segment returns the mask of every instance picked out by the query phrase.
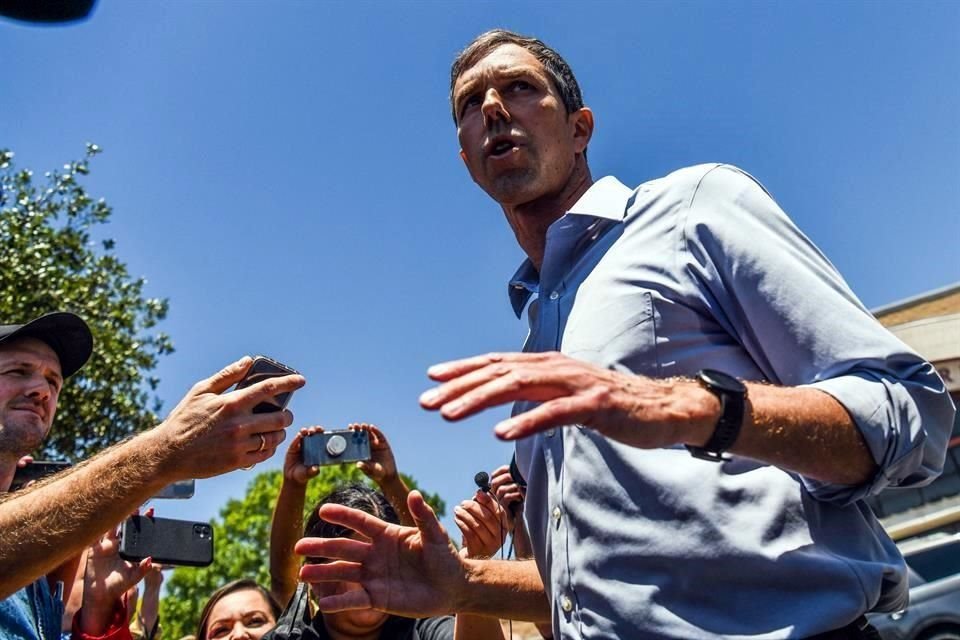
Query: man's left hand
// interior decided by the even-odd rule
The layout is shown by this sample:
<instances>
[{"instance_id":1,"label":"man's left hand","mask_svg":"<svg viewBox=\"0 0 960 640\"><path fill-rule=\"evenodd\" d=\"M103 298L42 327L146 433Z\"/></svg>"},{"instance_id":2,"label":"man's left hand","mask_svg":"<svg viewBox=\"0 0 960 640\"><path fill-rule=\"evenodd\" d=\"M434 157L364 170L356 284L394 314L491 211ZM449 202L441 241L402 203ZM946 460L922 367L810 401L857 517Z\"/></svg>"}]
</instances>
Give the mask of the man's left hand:
<instances>
[{"instance_id":1,"label":"man's left hand","mask_svg":"<svg viewBox=\"0 0 960 640\"><path fill-rule=\"evenodd\" d=\"M538 406L503 421L495 427L495 434L503 440L517 440L549 429L577 424L591 428L614 440L640 448L658 448L681 443L701 445L709 438L720 412L719 402L714 395L692 380L674 379L656 379L604 369L557 352L540 353L495 353L435 365L428 370L428 376L443 384L421 395L420 402L425 409L438 410L445 419L453 421L468 417L493 406L520 401L538 402Z\"/></svg>"}]
</instances>

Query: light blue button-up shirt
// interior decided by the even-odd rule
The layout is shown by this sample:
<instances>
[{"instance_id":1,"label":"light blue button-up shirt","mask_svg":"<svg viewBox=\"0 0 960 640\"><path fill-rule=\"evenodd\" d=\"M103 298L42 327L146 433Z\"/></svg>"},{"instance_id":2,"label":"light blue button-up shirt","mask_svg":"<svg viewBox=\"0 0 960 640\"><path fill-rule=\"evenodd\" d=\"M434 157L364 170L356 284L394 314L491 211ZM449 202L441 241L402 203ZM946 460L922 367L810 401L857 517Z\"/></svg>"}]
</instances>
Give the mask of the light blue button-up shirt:
<instances>
[{"instance_id":1,"label":"light blue button-up shirt","mask_svg":"<svg viewBox=\"0 0 960 640\"><path fill-rule=\"evenodd\" d=\"M954 408L934 368L882 327L855 297L833 266L794 225L759 183L742 171L728 165L703 165L684 169L631 190L610 176L595 183L570 211L549 228L541 272L526 261L510 283L510 298L518 317L531 297L526 351L557 350L604 367L656 377L691 376L702 368L715 368L746 380L817 387L843 403L859 427L881 471L865 486L831 486L738 456L720 464L693 458L682 446L653 450L635 449L574 425L517 442L517 462L529 484L525 512L537 562L552 603L554 632L563 638L799 638L847 625L868 609L891 610L904 605L908 593L902 557L861 498L889 486L926 484L941 471ZM517 403L514 414L531 407L530 403Z\"/></svg>"}]
</instances>

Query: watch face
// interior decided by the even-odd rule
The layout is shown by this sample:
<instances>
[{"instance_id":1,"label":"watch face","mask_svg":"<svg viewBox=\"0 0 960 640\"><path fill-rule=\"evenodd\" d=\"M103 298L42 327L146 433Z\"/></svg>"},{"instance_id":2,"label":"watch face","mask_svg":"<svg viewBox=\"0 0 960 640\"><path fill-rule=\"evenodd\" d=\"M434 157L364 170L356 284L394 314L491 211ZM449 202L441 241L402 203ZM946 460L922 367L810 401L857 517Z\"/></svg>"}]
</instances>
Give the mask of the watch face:
<instances>
[{"instance_id":1,"label":"watch face","mask_svg":"<svg viewBox=\"0 0 960 640\"><path fill-rule=\"evenodd\" d=\"M734 377L725 373L716 370L708 369L703 369L698 373L698 377L709 385L716 388L732 393L739 394L743 394L747 391L744 384Z\"/></svg>"}]
</instances>

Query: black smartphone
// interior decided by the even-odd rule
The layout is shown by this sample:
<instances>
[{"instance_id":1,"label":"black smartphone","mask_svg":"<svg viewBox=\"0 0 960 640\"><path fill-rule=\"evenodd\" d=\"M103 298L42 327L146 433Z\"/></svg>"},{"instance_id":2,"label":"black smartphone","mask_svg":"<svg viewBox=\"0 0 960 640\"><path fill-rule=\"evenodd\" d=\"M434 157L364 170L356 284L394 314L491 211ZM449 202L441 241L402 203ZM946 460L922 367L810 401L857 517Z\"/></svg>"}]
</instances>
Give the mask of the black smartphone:
<instances>
[{"instance_id":1,"label":"black smartphone","mask_svg":"<svg viewBox=\"0 0 960 640\"><path fill-rule=\"evenodd\" d=\"M300 373L299 372L266 356L259 355L254 357L253 363L244 378L236 385L235 389L243 389L268 378ZM280 393L270 401L261 402L253 408L253 413L268 413L284 410L288 404L293 392Z\"/></svg>"},{"instance_id":2,"label":"black smartphone","mask_svg":"<svg viewBox=\"0 0 960 640\"><path fill-rule=\"evenodd\" d=\"M302 459L304 464L308 466L323 466L365 460L369 460L371 456L371 451L368 431L362 430L341 430L314 434L304 438L302 442Z\"/></svg>"},{"instance_id":3,"label":"black smartphone","mask_svg":"<svg viewBox=\"0 0 960 640\"><path fill-rule=\"evenodd\" d=\"M121 558L133 562L138 562L150 556L154 562L169 565L201 567L210 565L213 561L214 540L212 526L208 523L142 516L138 515L127 519L121 527L119 554Z\"/></svg>"},{"instance_id":4,"label":"black smartphone","mask_svg":"<svg viewBox=\"0 0 960 640\"><path fill-rule=\"evenodd\" d=\"M22 488L28 483L39 480L64 470L72 466L71 462L51 461L33 461L25 466L17 468L9 491L14 491Z\"/></svg>"}]
</instances>

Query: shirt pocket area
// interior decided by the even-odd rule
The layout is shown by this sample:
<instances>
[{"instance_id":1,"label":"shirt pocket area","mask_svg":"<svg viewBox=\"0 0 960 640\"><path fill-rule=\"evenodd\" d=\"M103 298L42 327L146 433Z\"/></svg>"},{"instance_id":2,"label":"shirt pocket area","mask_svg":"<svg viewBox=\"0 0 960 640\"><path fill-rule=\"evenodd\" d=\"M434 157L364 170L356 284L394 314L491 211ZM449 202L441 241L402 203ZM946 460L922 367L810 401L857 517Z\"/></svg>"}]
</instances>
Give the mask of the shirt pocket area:
<instances>
[{"instance_id":1,"label":"shirt pocket area","mask_svg":"<svg viewBox=\"0 0 960 640\"><path fill-rule=\"evenodd\" d=\"M593 363L601 367L651 376L658 376L660 369L657 352L656 313L652 292L638 289L634 294L617 296L604 300L578 299L571 311L563 336L561 351L571 357Z\"/></svg>"}]
</instances>

